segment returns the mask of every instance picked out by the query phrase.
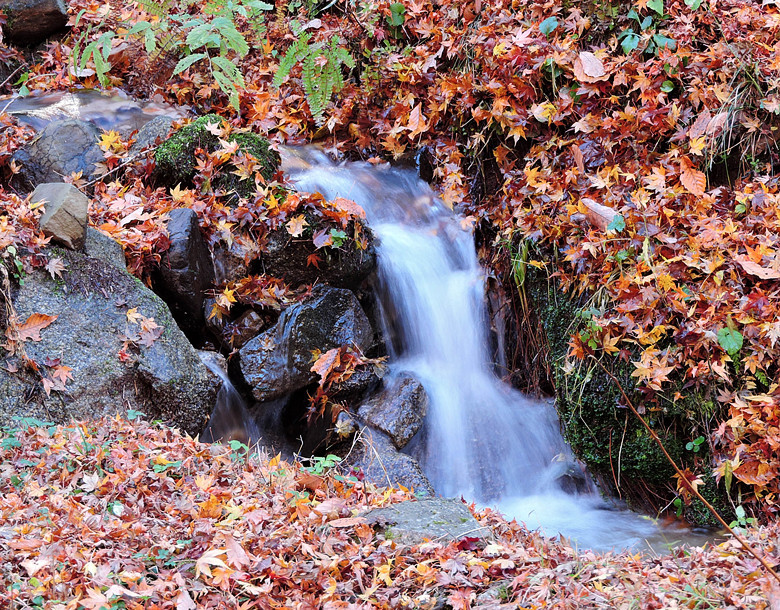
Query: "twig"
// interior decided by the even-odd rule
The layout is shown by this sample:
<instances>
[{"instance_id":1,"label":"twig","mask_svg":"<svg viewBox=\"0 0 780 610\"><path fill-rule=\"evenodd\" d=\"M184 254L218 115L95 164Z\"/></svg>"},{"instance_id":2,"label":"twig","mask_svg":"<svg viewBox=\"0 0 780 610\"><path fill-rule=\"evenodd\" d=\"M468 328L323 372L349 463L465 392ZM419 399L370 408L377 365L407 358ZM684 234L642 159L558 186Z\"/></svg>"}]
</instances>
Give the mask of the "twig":
<instances>
[{"instance_id":1,"label":"twig","mask_svg":"<svg viewBox=\"0 0 780 610\"><path fill-rule=\"evenodd\" d=\"M0 84L0 88L4 87L22 68L26 67L25 64L21 64L1 83Z\"/></svg>"},{"instance_id":2,"label":"twig","mask_svg":"<svg viewBox=\"0 0 780 610\"><path fill-rule=\"evenodd\" d=\"M616 385L628 407L639 420L651 437L661 450L664 455L682 481L687 481L687 478L667 451L660 438L639 413L626 393L621 383L592 353L590 356L602 370ZM762 557L736 532L731 528L715 509L699 492L694 485L688 485L690 490L726 530L736 539L745 550L755 558L776 581L780 584L780 576L768 562Z\"/></svg>"}]
</instances>

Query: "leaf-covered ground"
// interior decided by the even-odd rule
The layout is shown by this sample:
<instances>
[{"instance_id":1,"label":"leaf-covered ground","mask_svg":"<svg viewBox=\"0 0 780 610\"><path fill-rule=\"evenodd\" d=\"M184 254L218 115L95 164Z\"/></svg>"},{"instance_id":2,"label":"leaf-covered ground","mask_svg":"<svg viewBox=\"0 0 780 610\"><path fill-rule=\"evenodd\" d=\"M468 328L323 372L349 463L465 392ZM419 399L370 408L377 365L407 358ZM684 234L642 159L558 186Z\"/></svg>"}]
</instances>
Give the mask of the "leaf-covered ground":
<instances>
[{"instance_id":1,"label":"leaf-covered ground","mask_svg":"<svg viewBox=\"0 0 780 610\"><path fill-rule=\"evenodd\" d=\"M305 142L317 136L333 151L364 158L401 158L425 149L433 161L435 184L445 202L463 206L480 226L496 235L493 251L504 263L515 256L521 239L530 239L558 256L547 262L547 271L574 289L596 294L589 331L571 338L571 361L590 355L629 363L644 395L648 413L670 412L688 424L690 440L705 436L715 462L698 464L699 472L741 486L743 502L753 501L768 515L774 514L780 486L779 297L780 197L776 175L780 102L780 15L776 6L740 0L709 2L673 0L614 4L492 0L471 2L366 0L317 13L317 4L279 2L258 32L238 17L237 25L251 45L245 57L230 56L243 74L246 87L239 91L240 112L236 112L201 61L173 76L177 53L146 53L140 37L115 38L109 57L111 83L142 97L155 95L227 118L230 129L249 128L284 142ZM258 181L256 194L232 209L211 180L220 172L255 173L252 159L232 158L230 149L202 155L195 187L167 191L154 184L150 158L122 165L127 146L112 136L105 139L106 169L122 168L94 187L93 223L123 242L131 270L143 276L165 248L164 213L182 204L197 210L209 239L238 244L239 252L252 259L267 230L283 223L297 231L303 207L323 209L319 201L281 208L277 187ZM72 53L110 28L121 34L138 20L156 21L150 3L116 2L111 7L86 0L72 0L72 35L50 44L29 70L25 85L33 92L99 84L89 70L72 70ZM295 20L318 44L334 40L357 61L342 91L325 110L323 126L312 120L298 66L277 87L271 83L284 53L297 38ZM10 191L0 189L0 246L22 243L30 248L23 265L46 265L32 211ZM257 276L224 288L217 313L225 316L235 298L256 306L279 307L296 295L272 278ZM0 119L0 170L11 175L10 153L32 135L4 114ZM195 5L176 8L208 20ZM175 29L166 48L178 49ZM10 62L14 52L3 48L2 57Z\"/></svg>"},{"instance_id":2,"label":"leaf-covered ground","mask_svg":"<svg viewBox=\"0 0 780 610\"><path fill-rule=\"evenodd\" d=\"M138 420L106 419L63 427L43 424L0 435L0 608L94 609L287 608L433 608L442 602L456 609L478 607L586 609L767 608L772 592L756 560L746 559L734 540L711 549L679 549L666 556L577 552L564 544L544 538L488 510L475 515L491 534L485 544L432 541L406 548L376 533L358 514L362 511L415 497L408 491L381 489L335 470L319 476L297 464L246 458L242 449L202 444L175 431ZM752 530L751 542L770 558L777 555L777 528Z\"/></svg>"}]
</instances>

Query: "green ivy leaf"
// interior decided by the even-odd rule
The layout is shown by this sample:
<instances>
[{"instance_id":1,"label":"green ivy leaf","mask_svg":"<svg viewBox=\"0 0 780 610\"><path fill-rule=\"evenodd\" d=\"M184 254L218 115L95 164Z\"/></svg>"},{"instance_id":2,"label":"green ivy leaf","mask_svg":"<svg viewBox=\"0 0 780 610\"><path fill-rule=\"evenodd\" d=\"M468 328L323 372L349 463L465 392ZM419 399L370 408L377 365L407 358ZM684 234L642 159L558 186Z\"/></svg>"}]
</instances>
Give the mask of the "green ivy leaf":
<instances>
[{"instance_id":1,"label":"green ivy leaf","mask_svg":"<svg viewBox=\"0 0 780 610\"><path fill-rule=\"evenodd\" d=\"M733 356L739 352L743 345L743 336L739 331L725 327L718 332L718 341L720 346L731 356Z\"/></svg>"},{"instance_id":2,"label":"green ivy leaf","mask_svg":"<svg viewBox=\"0 0 780 610\"><path fill-rule=\"evenodd\" d=\"M641 39L639 35L633 32L629 32L622 41L621 44L623 51L626 55L630 54L632 51L636 49Z\"/></svg>"},{"instance_id":3,"label":"green ivy leaf","mask_svg":"<svg viewBox=\"0 0 780 610\"><path fill-rule=\"evenodd\" d=\"M656 12L657 14L663 16L664 12L663 0L647 0L647 7Z\"/></svg>"},{"instance_id":4,"label":"green ivy leaf","mask_svg":"<svg viewBox=\"0 0 780 610\"><path fill-rule=\"evenodd\" d=\"M558 27L558 22L557 18L553 17L549 17L543 21L539 25L539 31L547 37Z\"/></svg>"},{"instance_id":5,"label":"green ivy leaf","mask_svg":"<svg viewBox=\"0 0 780 610\"><path fill-rule=\"evenodd\" d=\"M674 84L673 82L669 80L665 80L662 84L660 88L662 92L668 93L674 90Z\"/></svg>"},{"instance_id":6,"label":"green ivy leaf","mask_svg":"<svg viewBox=\"0 0 780 610\"><path fill-rule=\"evenodd\" d=\"M621 214L617 214L612 220L607 227L607 231L612 232L619 233L623 231L626 226L624 217Z\"/></svg>"}]
</instances>

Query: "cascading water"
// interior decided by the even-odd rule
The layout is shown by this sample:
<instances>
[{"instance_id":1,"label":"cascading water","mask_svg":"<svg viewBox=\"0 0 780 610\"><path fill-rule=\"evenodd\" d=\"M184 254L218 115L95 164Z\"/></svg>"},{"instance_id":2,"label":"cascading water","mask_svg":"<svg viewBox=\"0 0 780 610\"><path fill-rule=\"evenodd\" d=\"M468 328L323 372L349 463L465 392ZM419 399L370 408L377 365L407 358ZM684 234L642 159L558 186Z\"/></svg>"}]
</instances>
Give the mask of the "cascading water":
<instances>
[{"instance_id":1,"label":"cascading water","mask_svg":"<svg viewBox=\"0 0 780 610\"><path fill-rule=\"evenodd\" d=\"M652 521L625 510L615 510L600 499L586 474L581 471L562 438L555 410L549 402L532 400L502 383L491 371L484 308L484 274L477 261L472 234L460 226L460 220L437 199L428 186L408 170L374 167L363 163L334 164L319 150L309 148L285 150L285 169L300 190L323 193L327 198L348 197L364 207L370 226L379 239L380 295L385 336L388 340L392 372L410 371L422 381L431 401L423 430L407 449L417 458L439 495L464 497L486 505L496 505L505 513L553 535L562 534L589 548L629 548L658 533Z\"/></svg>"}]
</instances>

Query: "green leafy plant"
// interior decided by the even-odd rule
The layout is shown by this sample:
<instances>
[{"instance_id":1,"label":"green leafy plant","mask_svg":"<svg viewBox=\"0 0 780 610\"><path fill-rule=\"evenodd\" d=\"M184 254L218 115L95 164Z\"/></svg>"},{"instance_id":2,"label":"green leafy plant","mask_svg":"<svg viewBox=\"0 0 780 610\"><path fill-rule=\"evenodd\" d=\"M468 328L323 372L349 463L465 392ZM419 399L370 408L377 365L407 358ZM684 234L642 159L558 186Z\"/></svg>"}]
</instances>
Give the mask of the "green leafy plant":
<instances>
[{"instance_id":1,"label":"green leafy plant","mask_svg":"<svg viewBox=\"0 0 780 610\"><path fill-rule=\"evenodd\" d=\"M700 451L701 447L705 441L705 436L700 436L695 439L687 443L685 447L689 451L694 451L692 452L697 453Z\"/></svg>"},{"instance_id":2,"label":"green leafy plant","mask_svg":"<svg viewBox=\"0 0 780 610\"><path fill-rule=\"evenodd\" d=\"M747 517L746 512L743 506L739 505L735 510L735 515L736 519L729 524L729 527L736 530L743 529L750 525L757 525L757 519L753 517Z\"/></svg>"},{"instance_id":3,"label":"green leafy plant","mask_svg":"<svg viewBox=\"0 0 780 610\"><path fill-rule=\"evenodd\" d=\"M91 60L94 66L94 72L102 86L107 87L111 84L107 75L111 68L109 59L112 47L112 42L116 35L114 31L105 31L95 40L88 42L96 26L90 24L81 36L75 40L72 55L72 75L77 76L83 76L88 68L87 63ZM76 26L87 10L83 9L76 15Z\"/></svg>"},{"instance_id":4,"label":"green leafy plant","mask_svg":"<svg viewBox=\"0 0 780 610\"><path fill-rule=\"evenodd\" d=\"M549 38L550 34L557 29L558 25L558 19L554 17L550 17L542 21L539 25L539 31L547 38Z\"/></svg>"},{"instance_id":5,"label":"green leafy plant","mask_svg":"<svg viewBox=\"0 0 780 610\"><path fill-rule=\"evenodd\" d=\"M673 51L677 48L676 40L655 31L655 22L652 16L641 17L633 8L626 16L630 19L636 21L639 31L638 33L629 27L618 35L618 39L621 43L622 50L627 55L638 48L643 38L647 40L646 46L643 49L645 53L658 55L661 49L666 48ZM648 1L647 6L657 12L660 7L659 15L663 15L663 1L659 0L658 4L652 7Z\"/></svg>"},{"instance_id":6,"label":"green leafy plant","mask_svg":"<svg viewBox=\"0 0 780 610\"><path fill-rule=\"evenodd\" d=\"M296 40L283 57L273 80L274 85L278 88L296 65L300 64L302 69L302 82L311 113L317 124L321 126L324 121L324 111L333 94L339 92L345 83L341 67L355 68L354 60L347 50L340 47L338 37L334 36L327 42L313 42L311 33L304 31L300 31Z\"/></svg>"},{"instance_id":7,"label":"green leafy plant","mask_svg":"<svg viewBox=\"0 0 780 610\"><path fill-rule=\"evenodd\" d=\"M319 456L308 457L309 465L303 468L308 472L317 475L322 475L326 473L326 471L336 466L341 460L341 458L333 454L329 454L325 457Z\"/></svg>"},{"instance_id":8,"label":"green leafy plant","mask_svg":"<svg viewBox=\"0 0 780 610\"><path fill-rule=\"evenodd\" d=\"M210 74L221 90L227 95L232 106L239 111L239 89L245 86L244 77L234 60L245 57L250 49L250 44L236 26L236 21L239 16L248 20L259 33L263 28L263 14L274 7L270 4L257 0L230 0L208 3L195 16L187 13L170 13L167 3L158 4L152 0L147 0L143 4L146 10L159 19L155 22L139 21L128 30L128 36L139 36L143 38L145 48L152 58L167 47L177 44L181 46L182 56L174 68L174 76L200 62L207 64Z\"/></svg>"}]
</instances>

